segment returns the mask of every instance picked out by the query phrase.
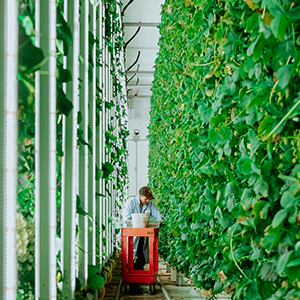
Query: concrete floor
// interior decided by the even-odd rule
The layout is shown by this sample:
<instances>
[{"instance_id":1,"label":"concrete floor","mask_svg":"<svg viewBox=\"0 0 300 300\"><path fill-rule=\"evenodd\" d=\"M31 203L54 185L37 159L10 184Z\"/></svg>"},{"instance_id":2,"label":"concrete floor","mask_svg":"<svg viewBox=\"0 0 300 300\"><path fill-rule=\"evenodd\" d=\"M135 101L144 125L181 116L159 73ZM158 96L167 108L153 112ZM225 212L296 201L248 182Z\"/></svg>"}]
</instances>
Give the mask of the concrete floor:
<instances>
[{"instance_id":1,"label":"concrete floor","mask_svg":"<svg viewBox=\"0 0 300 300\"><path fill-rule=\"evenodd\" d=\"M130 288L128 293L125 293L125 289L121 282L121 265L119 261L117 266L113 273L113 278L109 285L105 285L105 296L103 300L159 300L163 300L167 299L160 285L158 284L155 285L155 292L151 296L149 285L145 284L130 284ZM171 280L171 273L167 273L167 268L165 263L161 261L159 264L159 270L158 275L160 280L170 299L175 300L201 300L209 299L201 295L200 290L190 283L188 279L184 278L181 282L181 286L178 286L176 282ZM225 295L221 295L215 299L222 300L228 300L231 298Z\"/></svg>"}]
</instances>

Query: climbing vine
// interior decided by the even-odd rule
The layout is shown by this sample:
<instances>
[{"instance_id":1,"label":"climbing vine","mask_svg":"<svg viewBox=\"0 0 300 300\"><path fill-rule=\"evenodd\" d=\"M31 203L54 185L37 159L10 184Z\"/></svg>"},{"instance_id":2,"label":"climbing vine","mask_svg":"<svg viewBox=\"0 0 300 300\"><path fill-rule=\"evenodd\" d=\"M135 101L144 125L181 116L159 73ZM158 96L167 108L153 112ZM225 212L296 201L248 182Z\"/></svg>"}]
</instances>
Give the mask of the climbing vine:
<instances>
[{"instance_id":1,"label":"climbing vine","mask_svg":"<svg viewBox=\"0 0 300 300\"><path fill-rule=\"evenodd\" d=\"M151 104L151 122L149 127L150 149L149 159L150 171L150 182L164 216L164 225L161 231L161 255L174 266L191 277L197 286L203 288L205 296L212 297L223 290L232 295L232 299L300 299L300 193L300 136L299 125L300 103L299 83L300 51L300 7L298 1L286 0L227 0L223 1L189 0L167 0L162 7L162 21L160 27L160 48L156 63Z\"/></svg>"}]
</instances>

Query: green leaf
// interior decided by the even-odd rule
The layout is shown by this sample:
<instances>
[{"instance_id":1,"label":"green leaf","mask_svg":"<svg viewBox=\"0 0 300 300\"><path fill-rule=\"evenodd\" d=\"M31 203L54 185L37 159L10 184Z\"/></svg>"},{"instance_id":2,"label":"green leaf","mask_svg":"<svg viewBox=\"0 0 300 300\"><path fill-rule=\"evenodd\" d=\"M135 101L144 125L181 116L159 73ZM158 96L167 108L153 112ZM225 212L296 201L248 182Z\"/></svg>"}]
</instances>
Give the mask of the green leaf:
<instances>
[{"instance_id":1,"label":"green leaf","mask_svg":"<svg viewBox=\"0 0 300 300\"><path fill-rule=\"evenodd\" d=\"M261 257L261 251L256 245L254 248L254 252L252 254L250 258L250 260L255 261L253 260L257 259Z\"/></svg>"},{"instance_id":2,"label":"green leaf","mask_svg":"<svg viewBox=\"0 0 300 300\"><path fill-rule=\"evenodd\" d=\"M269 281L271 282L276 280L277 279L276 262L275 260L271 260L271 261L264 262L261 269L259 273L259 277L263 280L265 281Z\"/></svg>"},{"instance_id":3,"label":"green leaf","mask_svg":"<svg viewBox=\"0 0 300 300\"><path fill-rule=\"evenodd\" d=\"M98 272L99 272L99 268L98 264L97 266L90 264L88 266L88 277L94 275Z\"/></svg>"},{"instance_id":4,"label":"green leaf","mask_svg":"<svg viewBox=\"0 0 300 300\"><path fill-rule=\"evenodd\" d=\"M252 43L247 50L247 56L251 56L253 53L255 47L260 37L261 36L257 36L257 38Z\"/></svg>"},{"instance_id":5,"label":"green leaf","mask_svg":"<svg viewBox=\"0 0 300 300\"><path fill-rule=\"evenodd\" d=\"M295 198L294 197L290 192L286 191L287 192L284 192L280 200L280 203L282 207L287 208L291 207L292 204L293 206L293 202Z\"/></svg>"},{"instance_id":6,"label":"green leaf","mask_svg":"<svg viewBox=\"0 0 300 300\"><path fill-rule=\"evenodd\" d=\"M283 273L285 269L290 256L292 253L292 251L288 251L290 252L287 252L281 255L278 261L277 266L277 273L281 276Z\"/></svg>"},{"instance_id":7,"label":"green leaf","mask_svg":"<svg viewBox=\"0 0 300 300\"><path fill-rule=\"evenodd\" d=\"M295 250L296 256L300 256L300 241L298 241L295 245Z\"/></svg>"},{"instance_id":8,"label":"green leaf","mask_svg":"<svg viewBox=\"0 0 300 300\"><path fill-rule=\"evenodd\" d=\"M272 116L268 115L267 114L259 124L258 131L259 135L260 133L260 138L267 136L271 131L273 126L273 122L274 120Z\"/></svg>"},{"instance_id":9,"label":"green leaf","mask_svg":"<svg viewBox=\"0 0 300 300\"><path fill-rule=\"evenodd\" d=\"M247 32L251 32L258 28L259 28L259 24L260 14L256 12L255 13L251 15L251 16L246 22L246 30Z\"/></svg>"},{"instance_id":10,"label":"green leaf","mask_svg":"<svg viewBox=\"0 0 300 300\"><path fill-rule=\"evenodd\" d=\"M254 96L251 100L247 108L247 110L249 110L268 101L268 95L266 93L262 92L260 93L258 93L255 97ZM255 67L254 70L255 72Z\"/></svg>"},{"instance_id":11,"label":"green leaf","mask_svg":"<svg viewBox=\"0 0 300 300\"><path fill-rule=\"evenodd\" d=\"M99 180L101 178L105 178L103 177L104 175L104 171L101 169L96 165L96 169L95 180Z\"/></svg>"},{"instance_id":12,"label":"green leaf","mask_svg":"<svg viewBox=\"0 0 300 300\"><path fill-rule=\"evenodd\" d=\"M246 211L250 208L252 204L253 198L255 199L255 197L254 192L250 189L246 188L243 192L241 199L241 204L245 211Z\"/></svg>"},{"instance_id":13,"label":"green leaf","mask_svg":"<svg viewBox=\"0 0 300 300\"><path fill-rule=\"evenodd\" d=\"M77 118L77 124L80 124L81 123L83 118L82 119L82 115L81 111L78 111Z\"/></svg>"},{"instance_id":14,"label":"green leaf","mask_svg":"<svg viewBox=\"0 0 300 300\"><path fill-rule=\"evenodd\" d=\"M232 135L231 129L227 126L222 126L224 127L216 128L211 128L209 131L209 137L212 142L220 145L226 144L227 141L231 139Z\"/></svg>"},{"instance_id":15,"label":"green leaf","mask_svg":"<svg viewBox=\"0 0 300 300\"><path fill-rule=\"evenodd\" d=\"M290 19L295 20L299 20L300 18L300 6L296 7L294 7L290 10L288 11L288 15Z\"/></svg>"},{"instance_id":16,"label":"green leaf","mask_svg":"<svg viewBox=\"0 0 300 300\"><path fill-rule=\"evenodd\" d=\"M63 88L58 88L57 98L57 109L63 114L67 116L69 115L73 108L73 106L72 102L68 99L67 99L66 95L62 89Z\"/></svg>"},{"instance_id":17,"label":"green leaf","mask_svg":"<svg viewBox=\"0 0 300 300\"><path fill-rule=\"evenodd\" d=\"M283 41L286 30L289 25L289 21L287 19L284 15L281 15L281 17L276 17L278 18L273 19L270 25L272 32L276 38L277 38Z\"/></svg>"},{"instance_id":18,"label":"green leaf","mask_svg":"<svg viewBox=\"0 0 300 300\"><path fill-rule=\"evenodd\" d=\"M196 6L202 8L203 8L203 7L206 3L206 1L204 0L196 0L195 3Z\"/></svg>"},{"instance_id":19,"label":"green leaf","mask_svg":"<svg viewBox=\"0 0 300 300\"><path fill-rule=\"evenodd\" d=\"M253 281L252 282L246 289L245 293L245 297L246 295L245 299L250 300L260 300L262 299L260 295L259 294L257 287L257 282Z\"/></svg>"},{"instance_id":20,"label":"green leaf","mask_svg":"<svg viewBox=\"0 0 300 300\"><path fill-rule=\"evenodd\" d=\"M272 227L275 228L279 226L284 220L287 216L288 212L288 209L283 209L279 211L278 211L274 217L273 221L272 222Z\"/></svg>"},{"instance_id":21,"label":"green leaf","mask_svg":"<svg viewBox=\"0 0 300 300\"><path fill-rule=\"evenodd\" d=\"M277 72L277 77L279 86L283 89L288 85L292 75L293 71L293 66L291 65L285 65L281 67L280 67L278 71Z\"/></svg>"},{"instance_id":22,"label":"green leaf","mask_svg":"<svg viewBox=\"0 0 300 300\"><path fill-rule=\"evenodd\" d=\"M240 172L245 175L249 175L252 174L253 170L252 169L252 165L253 161L251 159L243 157L241 157L237 162L237 167Z\"/></svg>"},{"instance_id":23,"label":"green leaf","mask_svg":"<svg viewBox=\"0 0 300 300\"><path fill-rule=\"evenodd\" d=\"M233 173L227 168L225 168L225 174L228 180L228 182L232 182L233 180Z\"/></svg>"},{"instance_id":24,"label":"green leaf","mask_svg":"<svg viewBox=\"0 0 300 300\"><path fill-rule=\"evenodd\" d=\"M68 82L72 81L72 75L69 69L63 69L62 67L58 67L60 68L57 68L57 78L60 83L64 83L62 82L68 83Z\"/></svg>"},{"instance_id":25,"label":"green leaf","mask_svg":"<svg viewBox=\"0 0 300 300\"><path fill-rule=\"evenodd\" d=\"M105 282L104 278L100 275L99 274L95 274L88 277L87 285L93 289L97 290L98 289L99 289L104 286Z\"/></svg>"},{"instance_id":26,"label":"green leaf","mask_svg":"<svg viewBox=\"0 0 300 300\"><path fill-rule=\"evenodd\" d=\"M299 266L300 264L300 258L296 258L298 259L295 259L289 262L286 266L287 267L292 267Z\"/></svg>"},{"instance_id":27,"label":"green leaf","mask_svg":"<svg viewBox=\"0 0 300 300\"><path fill-rule=\"evenodd\" d=\"M226 156L230 156L230 153L231 155L232 150L230 146L229 141L227 141L224 147L224 152Z\"/></svg>"},{"instance_id":28,"label":"green leaf","mask_svg":"<svg viewBox=\"0 0 300 300\"><path fill-rule=\"evenodd\" d=\"M223 284L222 284L221 280L217 279L219 280L216 280L213 287L213 291L216 293L218 293L222 292L223 288Z\"/></svg>"},{"instance_id":29,"label":"green leaf","mask_svg":"<svg viewBox=\"0 0 300 300\"><path fill-rule=\"evenodd\" d=\"M107 162L103 164L102 168L103 174L103 178L108 178L111 173L113 172L114 168L114 166L109 162Z\"/></svg>"},{"instance_id":30,"label":"green leaf","mask_svg":"<svg viewBox=\"0 0 300 300\"><path fill-rule=\"evenodd\" d=\"M267 202L262 200L256 202L253 208L253 210L255 217L258 217L262 219L266 219L267 217L268 210L270 206L271 205Z\"/></svg>"},{"instance_id":31,"label":"green leaf","mask_svg":"<svg viewBox=\"0 0 300 300\"><path fill-rule=\"evenodd\" d=\"M63 16L62 12L61 12L57 14L57 39L63 39L69 46L73 41L73 36L70 28L68 24L65 20Z\"/></svg>"},{"instance_id":32,"label":"green leaf","mask_svg":"<svg viewBox=\"0 0 300 300\"><path fill-rule=\"evenodd\" d=\"M37 70L42 67L42 63L44 59L44 55L42 50L41 49L34 46L30 40L31 39L24 34L25 35L23 38L25 39L24 44L24 46L19 46L19 64L26 67L26 71L29 72L33 72ZM20 32L20 36L18 39L22 41L22 32ZM29 39L29 42L26 42L27 39Z\"/></svg>"},{"instance_id":33,"label":"green leaf","mask_svg":"<svg viewBox=\"0 0 300 300\"><path fill-rule=\"evenodd\" d=\"M268 192L269 188L267 183L261 178L259 178L254 185L254 190L258 198L266 198L268 196Z\"/></svg>"}]
</instances>

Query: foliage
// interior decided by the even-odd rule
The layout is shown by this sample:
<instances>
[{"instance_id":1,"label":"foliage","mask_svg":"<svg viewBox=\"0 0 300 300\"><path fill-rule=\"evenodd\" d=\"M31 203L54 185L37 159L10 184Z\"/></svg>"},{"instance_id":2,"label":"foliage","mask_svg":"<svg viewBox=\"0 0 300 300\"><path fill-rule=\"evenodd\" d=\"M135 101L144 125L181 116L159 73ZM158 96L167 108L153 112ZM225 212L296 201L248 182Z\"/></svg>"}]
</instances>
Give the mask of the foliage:
<instances>
[{"instance_id":1,"label":"foliage","mask_svg":"<svg viewBox=\"0 0 300 300\"><path fill-rule=\"evenodd\" d=\"M18 74L19 86L18 91L19 101L18 118L19 122L18 145L19 149L18 172L18 218L19 226L18 250L28 254L18 257L18 299L34 299L34 219L35 201L34 197L35 155L35 71L39 70L50 58L39 48L35 46L35 4L33 0L19 0L19 57ZM102 19L105 23L105 35L104 40L111 55L111 64L110 74L113 80L113 96L117 106L109 122L115 119L117 128L110 128L106 137L107 146L106 155L101 158L104 162L98 179L105 178L105 195L111 196L108 187L108 181L116 181L112 185L116 190L118 204L122 201L128 184L126 139L127 135L126 110L126 101L121 83L124 77L123 66L123 58L120 53L123 43L118 6L121 5L116 1L105 1L106 16ZM64 87L65 83L71 84L73 75L70 70L64 68L64 59L69 55L69 48L73 42L73 34L64 16L64 1L60 0L55 2L57 7L57 23L56 58L57 68L56 72L57 86L56 96L57 100L57 191L57 241L61 232L60 210L61 206L62 175L61 164L63 155L62 138L64 129L62 120L63 116L70 116L73 108L72 102L68 99ZM89 80L92 80L94 65L92 55L94 46L96 49L96 67L101 67L100 60L103 50L99 46L99 41L90 31L89 36ZM97 111L96 126L100 125L100 112L104 110L105 114L115 106L112 99L103 99L102 91L99 87L99 81L97 78L97 86L96 103ZM88 146L90 158L93 153L92 142L92 131L89 127L88 141L84 141L84 132L78 127L77 138L77 145ZM92 215L84 210L80 203L80 199L77 195L76 213L93 220ZM61 271L60 252L57 252L57 278L58 282L63 280ZM99 237L100 230L105 231L105 226L98 223L97 232ZM78 125L82 119L82 113L78 112ZM105 237L102 244L105 244ZM92 283L91 288L95 288ZM95 5L99 5L98 1ZM104 161L108 157L108 161ZM107 196L99 194L103 197Z\"/></svg>"},{"instance_id":2,"label":"foliage","mask_svg":"<svg viewBox=\"0 0 300 300\"><path fill-rule=\"evenodd\" d=\"M161 37L159 42L160 50L157 58L151 105L151 122L149 127L150 149L149 159L150 183L158 200L158 205L165 217L161 235L161 255L174 266L184 273L191 275L197 286L217 293L224 290L233 295L233 299L300 299L299 253L300 237L300 151L299 113L300 109L299 77L300 57L300 7L298 2L289 0L223 0L167 0L162 7ZM222 270L227 278L223 283L217 278Z\"/></svg>"}]
</instances>

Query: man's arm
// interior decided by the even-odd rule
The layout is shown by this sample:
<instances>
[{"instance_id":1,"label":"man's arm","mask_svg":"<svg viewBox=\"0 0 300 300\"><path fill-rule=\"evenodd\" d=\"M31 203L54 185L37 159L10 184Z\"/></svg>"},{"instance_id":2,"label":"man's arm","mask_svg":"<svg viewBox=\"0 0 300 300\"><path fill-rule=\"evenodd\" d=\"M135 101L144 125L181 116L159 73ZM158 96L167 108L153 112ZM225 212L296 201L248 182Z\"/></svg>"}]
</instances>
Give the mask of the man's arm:
<instances>
[{"instance_id":1,"label":"man's arm","mask_svg":"<svg viewBox=\"0 0 300 300\"><path fill-rule=\"evenodd\" d=\"M161 221L162 217L160 212L158 208L151 202L151 213L150 213L153 218L158 221Z\"/></svg>"},{"instance_id":2,"label":"man's arm","mask_svg":"<svg viewBox=\"0 0 300 300\"><path fill-rule=\"evenodd\" d=\"M131 220L132 219L131 215L133 211L131 205L131 203L130 202L126 202L124 205L123 212L123 221Z\"/></svg>"}]
</instances>

